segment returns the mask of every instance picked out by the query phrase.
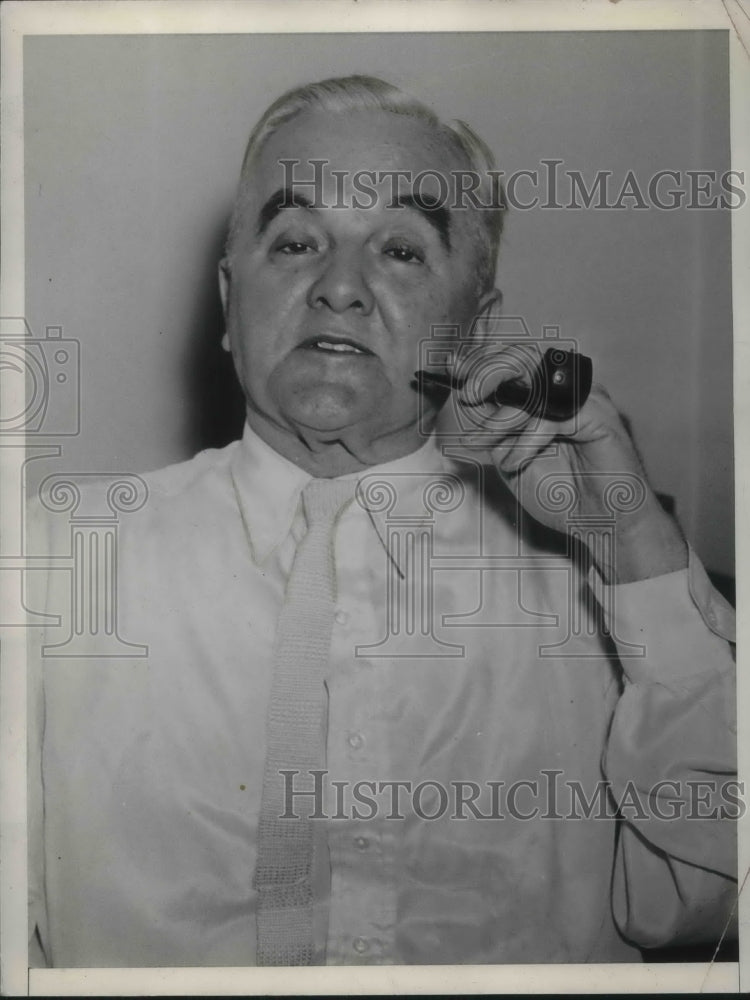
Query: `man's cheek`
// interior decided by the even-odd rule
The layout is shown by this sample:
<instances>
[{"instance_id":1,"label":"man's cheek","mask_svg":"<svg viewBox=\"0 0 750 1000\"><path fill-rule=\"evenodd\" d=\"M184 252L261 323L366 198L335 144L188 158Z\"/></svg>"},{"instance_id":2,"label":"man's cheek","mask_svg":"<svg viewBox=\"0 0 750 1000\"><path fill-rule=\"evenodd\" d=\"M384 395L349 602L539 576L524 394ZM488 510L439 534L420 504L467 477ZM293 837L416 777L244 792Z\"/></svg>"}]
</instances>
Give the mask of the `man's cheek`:
<instances>
[{"instance_id":1,"label":"man's cheek","mask_svg":"<svg viewBox=\"0 0 750 1000\"><path fill-rule=\"evenodd\" d=\"M306 292L296 283L277 279L273 285L259 288L244 298L243 311L247 323L252 322L254 326L263 331L286 331L297 327L303 322L306 309Z\"/></svg>"}]
</instances>

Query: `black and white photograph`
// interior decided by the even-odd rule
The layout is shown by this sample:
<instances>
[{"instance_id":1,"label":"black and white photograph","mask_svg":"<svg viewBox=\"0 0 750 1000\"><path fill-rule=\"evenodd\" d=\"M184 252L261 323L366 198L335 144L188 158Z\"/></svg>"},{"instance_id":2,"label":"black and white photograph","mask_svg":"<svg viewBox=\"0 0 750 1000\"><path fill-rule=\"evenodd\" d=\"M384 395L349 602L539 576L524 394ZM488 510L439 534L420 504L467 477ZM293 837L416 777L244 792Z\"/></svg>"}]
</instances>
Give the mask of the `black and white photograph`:
<instances>
[{"instance_id":1,"label":"black and white photograph","mask_svg":"<svg viewBox=\"0 0 750 1000\"><path fill-rule=\"evenodd\" d=\"M741 978L746 797L736 674L737 512L744 496L741 320L748 317L748 92L750 6L701 2L684 18L673 3L250 3L5 4L4 55L3 268L0 350L4 400L0 423L5 541L0 547L3 650L3 993L101 992L127 993L176 991L181 971L194 970L192 992L218 992L228 969L248 991L295 992L350 991L348 976L434 974L459 991L505 991L514 970L605 993L612 965L625 988L738 990ZM420 991L416 979L357 979L352 992Z\"/></svg>"}]
</instances>

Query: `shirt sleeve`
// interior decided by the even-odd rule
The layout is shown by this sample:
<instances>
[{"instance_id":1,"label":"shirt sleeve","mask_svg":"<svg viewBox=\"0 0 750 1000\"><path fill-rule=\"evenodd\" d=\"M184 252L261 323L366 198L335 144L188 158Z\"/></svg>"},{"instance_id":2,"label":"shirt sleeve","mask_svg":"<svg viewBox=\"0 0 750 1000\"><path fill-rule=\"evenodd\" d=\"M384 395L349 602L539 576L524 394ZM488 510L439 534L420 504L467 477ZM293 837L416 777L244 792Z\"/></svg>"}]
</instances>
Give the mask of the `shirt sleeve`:
<instances>
[{"instance_id":1,"label":"shirt sleeve","mask_svg":"<svg viewBox=\"0 0 750 1000\"><path fill-rule=\"evenodd\" d=\"M687 569L643 581L608 587L595 580L607 627L619 655L623 673L623 691L616 706L602 765L620 814L612 890L613 915L625 938L642 947L716 942L729 934L736 902L736 819L743 810L736 774L736 723L734 655L734 610L714 589L692 549Z\"/></svg>"}]
</instances>

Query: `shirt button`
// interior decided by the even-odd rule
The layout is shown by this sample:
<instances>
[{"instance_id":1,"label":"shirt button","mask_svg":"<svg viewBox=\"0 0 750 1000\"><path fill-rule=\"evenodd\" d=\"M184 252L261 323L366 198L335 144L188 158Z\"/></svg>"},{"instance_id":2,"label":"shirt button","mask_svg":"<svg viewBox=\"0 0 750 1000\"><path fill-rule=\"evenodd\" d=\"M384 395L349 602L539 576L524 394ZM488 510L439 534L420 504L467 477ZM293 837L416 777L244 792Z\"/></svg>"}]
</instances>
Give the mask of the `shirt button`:
<instances>
[{"instance_id":1,"label":"shirt button","mask_svg":"<svg viewBox=\"0 0 750 1000\"><path fill-rule=\"evenodd\" d=\"M361 851L365 851L369 846L369 841L367 837L361 836L357 836L354 841L356 847Z\"/></svg>"},{"instance_id":2,"label":"shirt button","mask_svg":"<svg viewBox=\"0 0 750 1000\"><path fill-rule=\"evenodd\" d=\"M353 946L354 950L360 954L365 953L369 948L369 943L365 938L359 937L353 940Z\"/></svg>"},{"instance_id":3,"label":"shirt button","mask_svg":"<svg viewBox=\"0 0 750 1000\"><path fill-rule=\"evenodd\" d=\"M349 619L349 615L346 611L342 610L338 610L335 614L335 619L336 623L343 626L347 623Z\"/></svg>"},{"instance_id":4,"label":"shirt button","mask_svg":"<svg viewBox=\"0 0 750 1000\"><path fill-rule=\"evenodd\" d=\"M354 732L349 735L347 741L350 747L354 749L360 749L364 744L364 740L361 734Z\"/></svg>"}]
</instances>

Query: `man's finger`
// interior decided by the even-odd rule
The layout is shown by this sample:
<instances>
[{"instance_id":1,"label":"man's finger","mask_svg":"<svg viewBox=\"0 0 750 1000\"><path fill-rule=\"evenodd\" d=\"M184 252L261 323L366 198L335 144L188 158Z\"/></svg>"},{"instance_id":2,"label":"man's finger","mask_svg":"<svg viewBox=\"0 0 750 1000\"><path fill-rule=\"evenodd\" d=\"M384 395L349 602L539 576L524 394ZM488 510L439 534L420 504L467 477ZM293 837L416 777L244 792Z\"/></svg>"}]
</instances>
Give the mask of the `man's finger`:
<instances>
[{"instance_id":1,"label":"man's finger","mask_svg":"<svg viewBox=\"0 0 750 1000\"><path fill-rule=\"evenodd\" d=\"M550 449L554 439L550 436L529 439L527 435L518 435L503 442L491 450L493 461L504 474L516 474L528 465Z\"/></svg>"}]
</instances>

